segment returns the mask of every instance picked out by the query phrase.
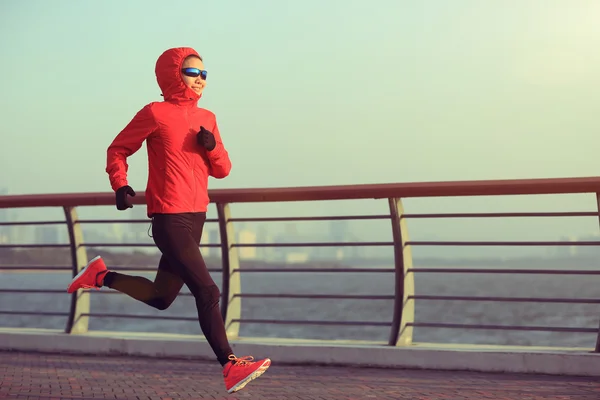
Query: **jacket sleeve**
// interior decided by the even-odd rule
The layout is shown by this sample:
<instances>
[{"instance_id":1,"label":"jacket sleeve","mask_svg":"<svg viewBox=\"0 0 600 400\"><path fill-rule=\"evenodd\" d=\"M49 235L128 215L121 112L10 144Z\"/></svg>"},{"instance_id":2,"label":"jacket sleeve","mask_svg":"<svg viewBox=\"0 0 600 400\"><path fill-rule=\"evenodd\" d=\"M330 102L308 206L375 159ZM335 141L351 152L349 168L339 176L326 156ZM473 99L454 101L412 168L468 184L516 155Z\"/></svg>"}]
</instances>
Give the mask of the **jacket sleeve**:
<instances>
[{"instance_id":1,"label":"jacket sleeve","mask_svg":"<svg viewBox=\"0 0 600 400\"><path fill-rule=\"evenodd\" d=\"M151 108L150 103L140 110L119 134L114 139L107 150L107 158L106 169L112 189L115 191L119 188L128 184L127 177L128 165L126 159L140 149L144 141L157 127Z\"/></svg>"},{"instance_id":2,"label":"jacket sleeve","mask_svg":"<svg viewBox=\"0 0 600 400\"><path fill-rule=\"evenodd\" d=\"M227 177L231 171L232 165L227 150L226 150L222 141L216 120L214 126L211 131L215 137L216 147L211 151L207 152L207 155L210 162L210 176L211 176L217 179L221 179Z\"/></svg>"}]
</instances>

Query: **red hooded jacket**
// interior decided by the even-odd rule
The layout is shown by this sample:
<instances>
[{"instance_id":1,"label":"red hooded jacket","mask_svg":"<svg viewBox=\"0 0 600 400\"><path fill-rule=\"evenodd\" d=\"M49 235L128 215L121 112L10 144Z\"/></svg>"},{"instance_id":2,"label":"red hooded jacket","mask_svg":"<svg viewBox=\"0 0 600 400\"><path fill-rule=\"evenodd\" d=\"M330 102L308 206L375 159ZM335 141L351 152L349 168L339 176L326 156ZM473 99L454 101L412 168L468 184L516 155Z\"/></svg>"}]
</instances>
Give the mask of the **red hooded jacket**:
<instances>
[{"instance_id":1,"label":"red hooded jacket","mask_svg":"<svg viewBox=\"0 0 600 400\"><path fill-rule=\"evenodd\" d=\"M185 85L180 73L184 59L190 55L199 55L194 49L184 47L166 50L157 60L155 71L158 84L164 96L164 101L150 103L142 108L115 138L108 148L106 171L108 173L111 186L114 191L128 184L127 177L128 166L126 159L140 149L145 139L147 145L149 172L146 190L147 213L149 217L156 213L206 212L209 201L207 188L209 176L220 179L229 175L231 168L231 162L221 139L215 116L211 111L197 107L197 103L201 96ZM209 152L197 143L196 136L202 125L214 134L217 146Z\"/></svg>"}]
</instances>

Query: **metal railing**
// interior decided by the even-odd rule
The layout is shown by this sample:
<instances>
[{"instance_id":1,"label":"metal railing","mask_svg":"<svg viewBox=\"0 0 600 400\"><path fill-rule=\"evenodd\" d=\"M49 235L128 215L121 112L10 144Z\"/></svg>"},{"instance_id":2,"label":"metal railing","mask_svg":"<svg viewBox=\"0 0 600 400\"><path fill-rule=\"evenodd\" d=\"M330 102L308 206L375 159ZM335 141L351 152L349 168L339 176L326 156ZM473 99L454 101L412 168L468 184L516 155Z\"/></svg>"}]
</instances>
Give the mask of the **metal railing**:
<instances>
[{"instance_id":1,"label":"metal railing","mask_svg":"<svg viewBox=\"0 0 600 400\"><path fill-rule=\"evenodd\" d=\"M211 190L209 195L217 210L217 218L206 221L218 224L221 243L207 245L221 249L222 268L210 270L221 273L221 311L230 337L238 337L241 324L281 324L384 327L389 329L388 346L411 345L414 328L439 328L563 332L597 334L599 328L555 326L533 326L415 322L415 301L519 302L526 303L600 304L600 299L484 296L458 296L415 294L413 274L600 275L600 270L515 269L507 268L482 269L478 268L413 268L411 249L416 246L598 246L600 241L416 241L408 239L407 219L490 218L600 217L598 210L581 212L458 213L416 214L405 213L401 199L432 197L529 195L586 193L594 195L600 208L600 178L565 178L556 179L443 182L321 187ZM17 195L0 197L0 208L60 207L64 210L65 219L61 221L2 222L0 225L66 224L70 242L66 244L1 244L0 248L24 248L43 247L69 249L71 258L71 267L35 266L0 266L0 270L71 271L74 277L88 262L86 249L92 247L153 246L153 243L84 243L82 224L124 223L149 222L145 220L87 220L78 218L77 207L98 206L114 206L113 193L71 193L46 195ZM391 240L376 242L251 243L235 243L234 222L308 221L352 220L389 220L391 225ZM346 246L392 247L394 256L394 268L342 268L278 267L241 268L238 249L245 247L341 247ZM240 275L248 273L325 273L391 274L394 278L394 293L390 295L258 293L241 292ZM351 300L388 300L394 302L387 321L293 320L259 319L243 318L241 302L244 298ZM245 203L350 200L348 199L385 199L390 213L382 215L352 215L348 216L235 218L231 215L230 203ZM65 333L83 333L89 330L89 317L139 318L158 318L153 315L136 315L117 313L90 313L90 292L84 289L72 294L69 311L59 312L20 311L0 309L0 315L34 315L67 317ZM0 293L66 293L61 290L14 288L0 289ZM114 270L148 271L147 267L115 267ZM196 317L161 316L162 319L190 321ZM134 205L145 204L144 195L133 198ZM600 338L594 350L600 351Z\"/></svg>"}]
</instances>

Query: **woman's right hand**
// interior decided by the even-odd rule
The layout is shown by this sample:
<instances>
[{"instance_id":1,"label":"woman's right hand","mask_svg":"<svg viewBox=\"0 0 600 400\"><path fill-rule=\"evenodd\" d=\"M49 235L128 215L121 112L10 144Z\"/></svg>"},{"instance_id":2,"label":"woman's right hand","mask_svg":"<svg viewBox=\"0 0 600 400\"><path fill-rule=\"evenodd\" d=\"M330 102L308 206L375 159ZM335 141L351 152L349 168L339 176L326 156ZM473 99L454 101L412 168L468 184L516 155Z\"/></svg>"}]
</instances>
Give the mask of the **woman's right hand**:
<instances>
[{"instance_id":1,"label":"woman's right hand","mask_svg":"<svg viewBox=\"0 0 600 400\"><path fill-rule=\"evenodd\" d=\"M128 195L132 197L136 195L135 191L128 185L119 188L115 193L115 198L116 206L118 210L125 210L133 207L133 206L128 197Z\"/></svg>"}]
</instances>

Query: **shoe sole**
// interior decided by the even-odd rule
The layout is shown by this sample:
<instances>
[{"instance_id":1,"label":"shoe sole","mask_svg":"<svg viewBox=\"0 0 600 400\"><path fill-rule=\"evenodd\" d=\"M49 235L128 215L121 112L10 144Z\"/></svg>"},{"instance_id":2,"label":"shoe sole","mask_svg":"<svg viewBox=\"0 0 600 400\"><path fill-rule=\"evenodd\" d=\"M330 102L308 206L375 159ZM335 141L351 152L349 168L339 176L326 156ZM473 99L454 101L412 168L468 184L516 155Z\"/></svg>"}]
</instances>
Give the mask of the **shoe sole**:
<instances>
[{"instance_id":1,"label":"shoe sole","mask_svg":"<svg viewBox=\"0 0 600 400\"><path fill-rule=\"evenodd\" d=\"M101 256L97 256L95 257L87 263L86 267L83 268L72 280L67 289L68 294L69 293L72 293L70 290L74 283L83 275L93 262L97 261L96 260L101 258Z\"/></svg>"},{"instance_id":2,"label":"shoe sole","mask_svg":"<svg viewBox=\"0 0 600 400\"><path fill-rule=\"evenodd\" d=\"M253 372L230 389L228 391L230 394L238 391L242 389L249 383L264 374L271 364L271 360L267 358L260 367Z\"/></svg>"}]
</instances>

